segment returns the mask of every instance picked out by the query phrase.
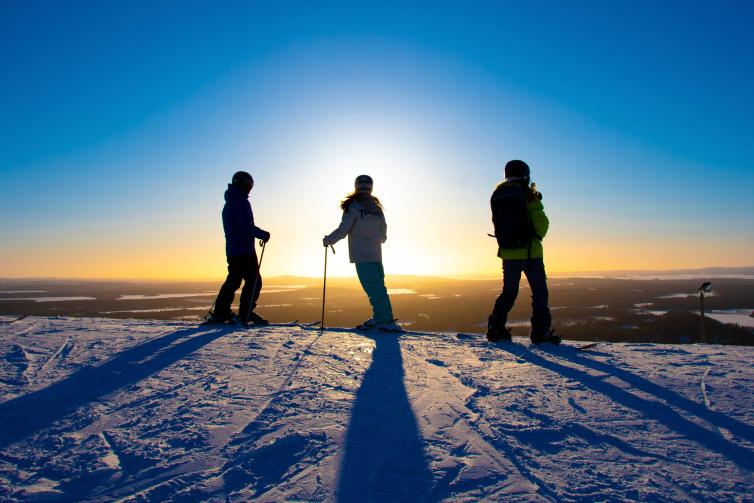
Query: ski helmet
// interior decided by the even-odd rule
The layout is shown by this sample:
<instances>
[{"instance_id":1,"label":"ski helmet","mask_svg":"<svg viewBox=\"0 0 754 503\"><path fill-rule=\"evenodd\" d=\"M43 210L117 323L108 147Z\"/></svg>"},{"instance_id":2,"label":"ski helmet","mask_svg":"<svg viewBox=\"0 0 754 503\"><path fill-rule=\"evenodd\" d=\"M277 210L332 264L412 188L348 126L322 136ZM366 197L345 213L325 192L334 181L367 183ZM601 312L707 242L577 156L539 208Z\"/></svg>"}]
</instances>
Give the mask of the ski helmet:
<instances>
[{"instance_id":1,"label":"ski helmet","mask_svg":"<svg viewBox=\"0 0 754 503\"><path fill-rule=\"evenodd\" d=\"M522 178L528 181L530 177L530 169L528 165L523 161L519 160L512 160L507 162L505 166L505 170L504 174L506 179L511 178Z\"/></svg>"},{"instance_id":2,"label":"ski helmet","mask_svg":"<svg viewBox=\"0 0 754 503\"><path fill-rule=\"evenodd\" d=\"M239 186L249 185L254 186L254 181L252 177L248 172L242 171L238 171L233 175L232 180L232 184Z\"/></svg>"},{"instance_id":3,"label":"ski helmet","mask_svg":"<svg viewBox=\"0 0 754 503\"><path fill-rule=\"evenodd\" d=\"M373 188L373 180L370 176L366 175L359 175L355 180L354 186L357 192L364 192L371 193Z\"/></svg>"}]
</instances>

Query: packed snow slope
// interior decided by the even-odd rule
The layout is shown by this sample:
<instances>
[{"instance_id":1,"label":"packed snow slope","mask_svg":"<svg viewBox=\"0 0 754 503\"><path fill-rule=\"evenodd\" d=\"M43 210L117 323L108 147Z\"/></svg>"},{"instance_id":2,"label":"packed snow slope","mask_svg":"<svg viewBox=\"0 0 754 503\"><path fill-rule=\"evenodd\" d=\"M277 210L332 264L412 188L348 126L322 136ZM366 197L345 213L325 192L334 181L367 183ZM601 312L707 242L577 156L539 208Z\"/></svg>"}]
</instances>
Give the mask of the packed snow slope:
<instances>
[{"instance_id":1,"label":"packed snow slope","mask_svg":"<svg viewBox=\"0 0 754 503\"><path fill-rule=\"evenodd\" d=\"M534 348L524 340L492 346L477 336L450 334L372 334L282 326L246 330L181 322L33 317L0 325L0 500L181 501L627 501L751 501L754 488L754 348L696 345L602 344L587 353L570 346Z\"/></svg>"}]
</instances>

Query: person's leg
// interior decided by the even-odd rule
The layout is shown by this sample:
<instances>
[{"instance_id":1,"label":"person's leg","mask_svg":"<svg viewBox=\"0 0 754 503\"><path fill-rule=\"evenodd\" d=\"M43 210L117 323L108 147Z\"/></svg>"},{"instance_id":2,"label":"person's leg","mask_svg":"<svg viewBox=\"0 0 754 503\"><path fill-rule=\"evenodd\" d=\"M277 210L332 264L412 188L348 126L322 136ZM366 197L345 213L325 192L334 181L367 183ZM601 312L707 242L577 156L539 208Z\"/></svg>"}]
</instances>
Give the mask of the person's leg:
<instances>
[{"instance_id":1,"label":"person's leg","mask_svg":"<svg viewBox=\"0 0 754 503\"><path fill-rule=\"evenodd\" d=\"M228 257L228 274L225 282L222 286L217 297L213 313L214 317L221 320L229 318L231 311L231 306L236 290L240 287L243 276L242 260L238 257Z\"/></svg>"},{"instance_id":2,"label":"person's leg","mask_svg":"<svg viewBox=\"0 0 754 503\"><path fill-rule=\"evenodd\" d=\"M263 279L262 279L261 275L258 275L256 281L257 286L252 298L251 313L250 318L248 321L256 325L265 325L269 324L269 321L262 317L256 310L257 305L259 297L261 292ZM253 285L253 279L252 283L248 283Z\"/></svg>"},{"instance_id":3,"label":"person's leg","mask_svg":"<svg viewBox=\"0 0 754 503\"><path fill-rule=\"evenodd\" d=\"M384 282L384 269L381 263L373 262L368 263L356 263L357 275L362 286L368 297L373 310L373 318L376 322L383 323L387 323L392 321L392 310L391 305Z\"/></svg>"},{"instance_id":4,"label":"person's leg","mask_svg":"<svg viewBox=\"0 0 754 503\"><path fill-rule=\"evenodd\" d=\"M374 319L374 309L372 304L372 300L369 296L369 288L370 290L369 281L369 263L355 263L356 272L360 283L364 291L367 295L371 306L373 311L372 319Z\"/></svg>"},{"instance_id":5,"label":"person's leg","mask_svg":"<svg viewBox=\"0 0 754 503\"><path fill-rule=\"evenodd\" d=\"M505 328L509 311L512 309L518 294L521 275L523 269L526 261L516 260L503 260L503 288L501 293L496 300L490 320L493 325L501 330Z\"/></svg>"},{"instance_id":6,"label":"person's leg","mask_svg":"<svg viewBox=\"0 0 754 503\"><path fill-rule=\"evenodd\" d=\"M532 296L532 305L531 334L533 338L541 337L549 332L551 325L551 316L549 308L549 295L546 280L546 274L543 259L532 259L526 274L531 290Z\"/></svg>"},{"instance_id":7,"label":"person's leg","mask_svg":"<svg viewBox=\"0 0 754 503\"><path fill-rule=\"evenodd\" d=\"M385 277L384 268L382 263L377 263L378 281L378 286L375 291L375 297L374 310L378 316L376 319L382 322L388 323L394 321L392 307L385 283Z\"/></svg>"},{"instance_id":8,"label":"person's leg","mask_svg":"<svg viewBox=\"0 0 754 503\"><path fill-rule=\"evenodd\" d=\"M259 294L252 295L252 291L258 271L258 264L256 254L243 256L243 270L244 286L241 295L239 309L239 319L244 323L248 321L248 317L254 308Z\"/></svg>"}]
</instances>

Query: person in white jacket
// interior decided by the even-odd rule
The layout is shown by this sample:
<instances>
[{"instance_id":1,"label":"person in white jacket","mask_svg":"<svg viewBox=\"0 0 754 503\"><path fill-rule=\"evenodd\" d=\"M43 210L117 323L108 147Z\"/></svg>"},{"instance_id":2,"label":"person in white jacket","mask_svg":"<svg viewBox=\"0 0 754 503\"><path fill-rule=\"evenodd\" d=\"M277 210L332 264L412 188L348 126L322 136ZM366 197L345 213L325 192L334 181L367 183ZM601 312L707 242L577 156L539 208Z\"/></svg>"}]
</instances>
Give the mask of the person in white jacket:
<instances>
[{"instance_id":1,"label":"person in white jacket","mask_svg":"<svg viewBox=\"0 0 754 503\"><path fill-rule=\"evenodd\" d=\"M382 261L381 245L387 240L387 227L382 205L378 199L372 195L373 179L367 175L359 175L355 181L355 190L340 203L343 213L342 220L338 228L323 238L323 245L327 247L348 236L350 262L355 264L359 280L368 297L373 310L373 317L357 327L364 330L372 328L389 331L401 331L400 327L395 322L390 301L385 284L385 276Z\"/></svg>"}]
</instances>

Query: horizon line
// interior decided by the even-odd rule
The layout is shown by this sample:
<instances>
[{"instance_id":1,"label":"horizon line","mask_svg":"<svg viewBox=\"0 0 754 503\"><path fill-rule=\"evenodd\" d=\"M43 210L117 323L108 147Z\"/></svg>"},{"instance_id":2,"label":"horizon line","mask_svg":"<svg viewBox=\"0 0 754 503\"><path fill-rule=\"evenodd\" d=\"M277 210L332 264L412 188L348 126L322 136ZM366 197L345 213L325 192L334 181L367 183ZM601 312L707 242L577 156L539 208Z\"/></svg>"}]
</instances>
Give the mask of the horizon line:
<instances>
[{"instance_id":1,"label":"horizon line","mask_svg":"<svg viewBox=\"0 0 754 503\"><path fill-rule=\"evenodd\" d=\"M618 274L622 275L631 274L649 275L656 274L692 274L696 273L721 274L743 274L742 270L751 270L747 273L754 274L754 264L745 266L711 266L695 268L669 269L621 269L560 271L548 272L550 276L567 277L601 277ZM114 277L40 276L0 276L0 281L89 281L104 282L108 281L137 282L191 282L222 281L225 276L207 277L162 278L158 277ZM478 273L459 275L448 275L386 274L386 277L410 277L451 280L484 280L497 279L501 276L500 272L486 274ZM267 276L267 280L287 278L314 279L322 280L322 276L313 276L289 274ZM329 279L351 279L356 275L329 275Z\"/></svg>"}]
</instances>

